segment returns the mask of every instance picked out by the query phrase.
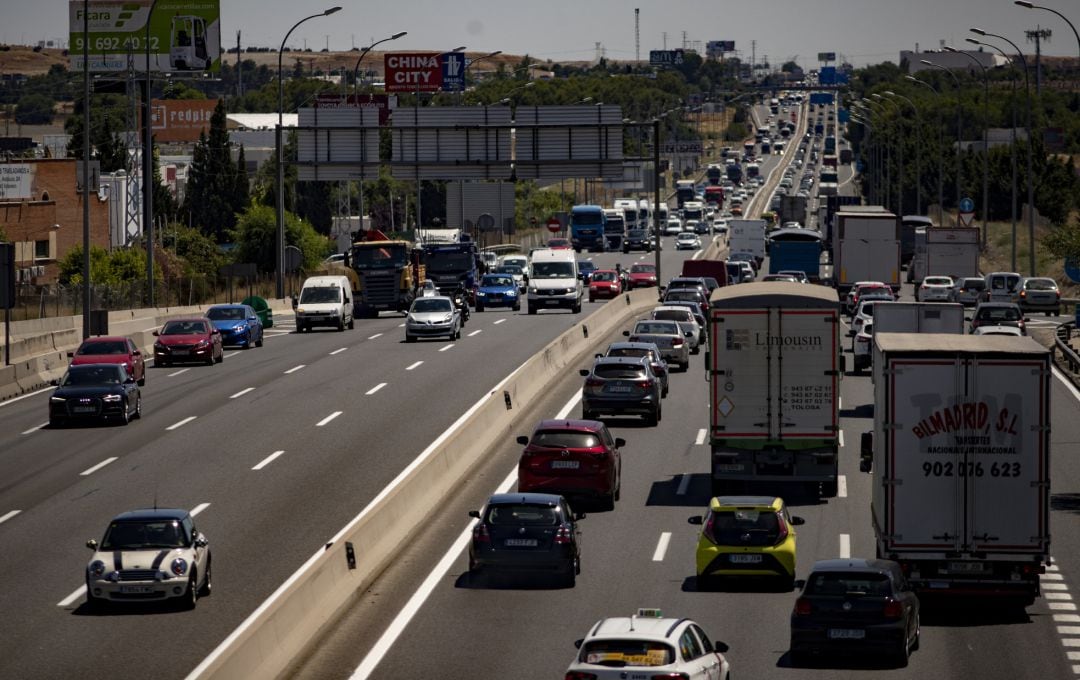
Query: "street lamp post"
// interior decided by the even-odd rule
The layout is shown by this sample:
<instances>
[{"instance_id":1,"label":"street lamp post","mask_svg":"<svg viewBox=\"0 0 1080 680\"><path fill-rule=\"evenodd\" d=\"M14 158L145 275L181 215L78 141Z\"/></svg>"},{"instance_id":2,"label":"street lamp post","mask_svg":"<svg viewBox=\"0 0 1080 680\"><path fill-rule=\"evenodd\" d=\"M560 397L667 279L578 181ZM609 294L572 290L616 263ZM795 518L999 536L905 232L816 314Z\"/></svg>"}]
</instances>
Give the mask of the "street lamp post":
<instances>
[{"instance_id":1,"label":"street lamp post","mask_svg":"<svg viewBox=\"0 0 1080 680\"><path fill-rule=\"evenodd\" d=\"M944 225L943 208L944 159L944 115L939 116L942 120L939 126L938 155L938 178L937 176L939 215L939 226ZM906 75L905 78L912 82L923 86L931 90L936 96L940 97L940 92L930 84L911 75Z\"/></svg>"},{"instance_id":2,"label":"street lamp post","mask_svg":"<svg viewBox=\"0 0 1080 680\"><path fill-rule=\"evenodd\" d=\"M984 144L983 151L983 220L981 246L982 250L986 250L987 238L989 175L989 157L988 134L990 122L989 89L989 82L987 69L974 55L946 45L946 51L962 54L970 59L981 69L984 82L984 112L983 121L984 129L983 140Z\"/></svg>"},{"instance_id":3,"label":"street lamp post","mask_svg":"<svg viewBox=\"0 0 1080 680\"><path fill-rule=\"evenodd\" d=\"M364 47L360 54L353 71L354 81L354 95L357 94L358 84L358 74L361 63L365 56L375 47L386 42L396 40L408 34L405 30L394 34L389 37L373 42L370 46Z\"/></svg>"},{"instance_id":4,"label":"street lamp post","mask_svg":"<svg viewBox=\"0 0 1080 680\"><path fill-rule=\"evenodd\" d=\"M891 201L892 189L892 145L888 143L888 138L892 135L883 135L885 143L884 148L885 153L883 159L884 193L884 199L883 204L888 208ZM884 116L884 106L867 97L861 99L865 108L873 114L881 116L881 120L883 129L886 123Z\"/></svg>"},{"instance_id":5,"label":"street lamp post","mask_svg":"<svg viewBox=\"0 0 1080 680\"><path fill-rule=\"evenodd\" d=\"M1080 34L1074 24L1060 12L1051 8L1034 4L1025 0L1014 0L1014 4L1022 7L1034 9L1040 9L1054 13L1056 15L1067 23L1073 31L1078 43L1078 49L1080 49Z\"/></svg>"},{"instance_id":6,"label":"street lamp post","mask_svg":"<svg viewBox=\"0 0 1080 680\"><path fill-rule=\"evenodd\" d=\"M284 298L285 243L284 210L283 129L283 67L282 62L285 45L290 35L298 26L307 21L318 17L331 15L341 10L341 6L335 6L317 14L308 16L295 23L285 35L278 52L278 103L279 115L275 141L276 147L277 175L276 179L277 207L276 270L276 297Z\"/></svg>"},{"instance_id":7,"label":"street lamp post","mask_svg":"<svg viewBox=\"0 0 1080 680\"><path fill-rule=\"evenodd\" d=\"M873 179L870 189L870 199L873 204L883 203L881 198L883 174L882 161L882 144L878 137L883 137L875 126L869 122L874 111L860 101L853 101L852 108L860 114L860 122L871 131L872 146L868 141L868 150L870 173Z\"/></svg>"},{"instance_id":8,"label":"street lamp post","mask_svg":"<svg viewBox=\"0 0 1080 680\"><path fill-rule=\"evenodd\" d=\"M1036 246L1034 232L1034 185L1033 162L1033 137L1030 86L1027 63L1023 53L1015 43L1001 35L990 33L978 28L971 28L970 31L981 36L998 38L1006 42L1015 49L1021 61L1025 79L1026 123L1028 140L1027 159L1027 182L1029 247L1029 276L1035 276L1035 250Z\"/></svg>"},{"instance_id":9,"label":"street lamp post","mask_svg":"<svg viewBox=\"0 0 1080 680\"><path fill-rule=\"evenodd\" d=\"M462 95L464 92L465 87L467 87L468 71L470 68L479 62L502 54L502 50L497 50L476 58L470 61L466 64L463 76L463 80Z\"/></svg>"},{"instance_id":10,"label":"street lamp post","mask_svg":"<svg viewBox=\"0 0 1080 680\"><path fill-rule=\"evenodd\" d=\"M866 151L871 167L873 164L873 156L874 152L869 140L873 139L876 145L876 138L873 137L874 130L872 124L858 115L854 113L851 116L851 120L864 127L867 131L867 140L865 144ZM869 188L869 198L872 204L876 202L877 196L877 187L876 189L877 176Z\"/></svg>"},{"instance_id":11,"label":"street lamp post","mask_svg":"<svg viewBox=\"0 0 1080 680\"><path fill-rule=\"evenodd\" d=\"M1011 235L1011 271L1017 271L1016 253L1017 243L1017 223L1018 219L1017 200L1017 185L1016 132L1017 127L1016 96L1016 88L1017 82L1015 65L1012 59L998 46L990 43L986 43L969 37L966 41L976 45L989 47L997 52L1008 61L1011 67L1011 103L1010 107L1012 116L1010 154L1011 160L1011 224L1012 228Z\"/></svg>"},{"instance_id":12,"label":"street lamp post","mask_svg":"<svg viewBox=\"0 0 1080 680\"><path fill-rule=\"evenodd\" d=\"M904 163L904 142L902 133L902 109L900 105L893 101L884 97L877 93L871 95L880 102L887 102L892 106L896 107L895 112L898 131L896 139L896 144L898 148L898 161L897 204L897 213L902 216L904 213L904 182L905 178Z\"/></svg>"},{"instance_id":13,"label":"street lamp post","mask_svg":"<svg viewBox=\"0 0 1080 680\"><path fill-rule=\"evenodd\" d=\"M909 98L890 91L884 91L886 96L901 100L911 106L915 113L917 134L915 142L916 160L916 214L922 215L922 204L921 200L922 196L921 155L921 132L922 130L921 117L918 107Z\"/></svg>"},{"instance_id":14,"label":"street lamp post","mask_svg":"<svg viewBox=\"0 0 1080 680\"><path fill-rule=\"evenodd\" d=\"M947 73L953 80L956 87L957 99L957 118L956 167L955 178L956 198L957 220L959 220L959 204L961 200L961 142L963 137L962 130L962 110L961 85L958 77L949 69L939 64L934 63L927 60L921 60L921 63L941 70Z\"/></svg>"},{"instance_id":15,"label":"street lamp post","mask_svg":"<svg viewBox=\"0 0 1080 680\"><path fill-rule=\"evenodd\" d=\"M146 236L147 258L146 268L147 276L147 299L148 307L154 307L154 263L153 180L152 113L151 93L152 89L151 50L151 18L158 0L152 0L146 19L145 52L145 91L143 119L143 156L142 160L143 176L143 229ZM88 309L84 309L84 314L88 314Z\"/></svg>"}]
</instances>

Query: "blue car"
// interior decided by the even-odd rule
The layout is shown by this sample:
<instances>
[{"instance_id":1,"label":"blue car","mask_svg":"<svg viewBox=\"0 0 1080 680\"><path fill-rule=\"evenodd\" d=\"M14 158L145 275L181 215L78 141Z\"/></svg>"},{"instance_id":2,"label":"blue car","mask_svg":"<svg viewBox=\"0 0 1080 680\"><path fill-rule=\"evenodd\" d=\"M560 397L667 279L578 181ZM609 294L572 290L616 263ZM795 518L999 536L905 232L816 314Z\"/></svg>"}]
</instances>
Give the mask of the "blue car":
<instances>
[{"instance_id":1,"label":"blue car","mask_svg":"<svg viewBox=\"0 0 1080 680\"><path fill-rule=\"evenodd\" d=\"M592 273L597 270L597 265L591 261L584 260L577 262L578 268L578 277L587 285L590 281Z\"/></svg>"},{"instance_id":2,"label":"blue car","mask_svg":"<svg viewBox=\"0 0 1080 680\"><path fill-rule=\"evenodd\" d=\"M242 304L223 304L210 307L206 312L206 316L220 333L223 346L239 346L249 350L252 346L260 347L263 345L263 326L256 312L251 306Z\"/></svg>"},{"instance_id":3,"label":"blue car","mask_svg":"<svg viewBox=\"0 0 1080 680\"><path fill-rule=\"evenodd\" d=\"M511 274L496 274L485 274L481 280L476 299L476 312L483 312L486 307L509 307L515 311L519 311L521 307L519 290Z\"/></svg>"}]
</instances>

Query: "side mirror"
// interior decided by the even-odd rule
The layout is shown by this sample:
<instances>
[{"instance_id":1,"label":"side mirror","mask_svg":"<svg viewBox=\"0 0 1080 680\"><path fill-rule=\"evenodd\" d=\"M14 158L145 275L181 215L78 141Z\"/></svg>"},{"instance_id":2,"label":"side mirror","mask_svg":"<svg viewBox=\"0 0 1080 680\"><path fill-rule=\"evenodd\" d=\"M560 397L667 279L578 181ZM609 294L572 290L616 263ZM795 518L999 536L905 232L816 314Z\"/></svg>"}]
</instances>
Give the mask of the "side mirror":
<instances>
[{"instance_id":1,"label":"side mirror","mask_svg":"<svg viewBox=\"0 0 1080 680\"><path fill-rule=\"evenodd\" d=\"M730 648L727 644L719 640L714 640L714 650L719 653L723 654L728 652Z\"/></svg>"},{"instance_id":2,"label":"side mirror","mask_svg":"<svg viewBox=\"0 0 1080 680\"><path fill-rule=\"evenodd\" d=\"M575 640L574 644L575 648L580 649L580 648L583 643L583 639L577 639L579 640Z\"/></svg>"},{"instance_id":3,"label":"side mirror","mask_svg":"<svg viewBox=\"0 0 1080 680\"><path fill-rule=\"evenodd\" d=\"M220 331L216 328L215 328L211 330L212 335L220 335Z\"/></svg>"},{"instance_id":4,"label":"side mirror","mask_svg":"<svg viewBox=\"0 0 1080 680\"><path fill-rule=\"evenodd\" d=\"M685 331L684 334L684 336L688 338L692 338L694 335L692 331Z\"/></svg>"},{"instance_id":5,"label":"side mirror","mask_svg":"<svg viewBox=\"0 0 1080 680\"><path fill-rule=\"evenodd\" d=\"M586 513L582 512L580 513L576 512L572 514L574 521L578 521L583 520L586 518Z\"/></svg>"},{"instance_id":6,"label":"side mirror","mask_svg":"<svg viewBox=\"0 0 1080 680\"><path fill-rule=\"evenodd\" d=\"M72 351L68 351L66 354L68 358L72 358L74 356L74 352Z\"/></svg>"},{"instance_id":7,"label":"side mirror","mask_svg":"<svg viewBox=\"0 0 1080 680\"><path fill-rule=\"evenodd\" d=\"M480 515L479 511L475 510L471 510L468 512L468 516L472 518L476 518L479 519Z\"/></svg>"},{"instance_id":8,"label":"side mirror","mask_svg":"<svg viewBox=\"0 0 1080 680\"><path fill-rule=\"evenodd\" d=\"M160 335L160 331L158 330L154 330L152 333L152 335L156 337Z\"/></svg>"},{"instance_id":9,"label":"side mirror","mask_svg":"<svg viewBox=\"0 0 1080 680\"><path fill-rule=\"evenodd\" d=\"M91 539L86 542L86 547L91 549L93 550L97 550L98 546L97 540Z\"/></svg>"},{"instance_id":10,"label":"side mirror","mask_svg":"<svg viewBox=\"0 0 1080 680\"><path fill-rule=\"evenodd\" d=\"M134 377L130 376L128 376L124 381L125 384L134 384L136 381Z\"/></svg>"},{"instance_id":11,"label":"side mirror","mask_svg":"<svg viewBox=\"0 0 1080 680\"><path fill-rule=\"evenodd\" d=\"M798 516L794 516L790 519L792 524L797 526L805 524L805 519Z\"/></svg>"},{"instance_id":12,"label":"side mirror","mask_svg":"<svg viewBox=\"0 0 1080 680\"><path fill-rule=\"evenodd\" d=\"M519 436L516 438L516 442L521 445L527 445L529 442L529 438L526 436Z\"/></svg>"},{"instance_id":13,"label":"side mirror","mask_svg":"<svg viewBox=\"0 0 1080 680\"><path fill-rule=\"evenodd\" d=\"M587 369L579 369L579 374L584 377L587 377L590 373L591 372Z\"/></svg>"},{"instance_id":14,"label":"side mirror","mask_svg":"<svg viewBox=\"0 0 1080 680\"><path fill-rule=\"evenodd\" d=\"M698 526L703 524L703 520L704 520L703 516L697 515L699 516L692 516L687 519L689 524Z\"/></svg>"},{"instance_id":15,"label":"side mirror","mask_svg":"<svg viewBox=\"0 0 1080 680\"><path fill-rule=\"evenodd\" d=\"M629 337L631 333L630 332L629 330L624 330L621 334L625 337Z\"/></svg>"},{"instance_id":16,"label":"side mirror","mask_svg":"<svg viewBox=\"0 0 1080 680\"><path fill-rule=\"evenodd\" d=\"M197 548L205 548L208 544L208 540L204 537L200 535L195 539L194 544Z\"/></svg>"},{"instance_id":17,"label":"side mirror","mask_svg":"<svg viewBox=\"0 0 1080 680\"><path fill-rule=\"evenodd\" d=\"M597 353L594 356L594 358L602 358L603 356L603 354Z\"/></svg>"},{"instance_id":18,"label":"side mirror","mask_svg":"<svg viewBox=\"0 0 1080 680\"><path fill-rule=\"evenodd\" d=\"M622 447L626 446L626 440L622 438L616 438L615 440L615 444L617 448L622 448Z\"/></svg>"},{"instance_id":19,"label":"side mirror","mask_svg":"<svg viewBox=\"0 0 1080 680\"><path fill-rule=\"evenodd\" d=\"M132 352L133 356L141 356L142 354L140 350L137 349Z\"/></svg>"},{"instance_id":20,"label":"side mirror","mask_svg":"<svg viewBox=\"0 0 1080 680\"><path fill-rule=\"evenodd\" d=\"M294 310L298 307L298 301L296 297L292 295L291 300L291 305Z\"/></svg>"},{"instance_id":21,"label":"side mirror","mask_svg":"<svg viewBox=\"0 0 1080 680\"><path fill-rule=\"evenodd\" d=\"M58 386L59 384L59 380L57 379L53 379L49 381L49 384L53 386Z\"/></svg>"}]
</instances>

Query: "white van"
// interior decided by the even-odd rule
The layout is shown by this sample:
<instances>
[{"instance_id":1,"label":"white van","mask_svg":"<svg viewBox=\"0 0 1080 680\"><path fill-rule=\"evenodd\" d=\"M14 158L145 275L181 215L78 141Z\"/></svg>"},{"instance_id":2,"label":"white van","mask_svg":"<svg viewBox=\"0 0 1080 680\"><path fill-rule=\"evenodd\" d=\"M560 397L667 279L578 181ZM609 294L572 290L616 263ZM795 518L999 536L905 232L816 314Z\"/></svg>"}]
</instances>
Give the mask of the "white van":
<instances>
[{"instance_id":1,"label":"white van","mask_svg":"<svg viewBox=\"0 0 1080 680\"><path fill-rule=\"evenodd\" d=\"M568 308L575 314L580 312L583 298L583 286L578 277L577 264L574 251L570 249L539 249L534 252L531 259L530 276L528 283L528 313L532 315L537 313L540 308Z\"/></svg>"},{"instance_id":2,"label":"white van","mask_svg":"<svg viewBox=\"0 0 1080 680\"><path fill-rule=\"evenodd\" d=\"M297 332L303 332L317 326L325 326L334 327L341 331L354 328L353 307L353 292L349 279L345 276L325 275L308 277L304 282L299 298L294 300Z\"/></svg>"}]
</instances>

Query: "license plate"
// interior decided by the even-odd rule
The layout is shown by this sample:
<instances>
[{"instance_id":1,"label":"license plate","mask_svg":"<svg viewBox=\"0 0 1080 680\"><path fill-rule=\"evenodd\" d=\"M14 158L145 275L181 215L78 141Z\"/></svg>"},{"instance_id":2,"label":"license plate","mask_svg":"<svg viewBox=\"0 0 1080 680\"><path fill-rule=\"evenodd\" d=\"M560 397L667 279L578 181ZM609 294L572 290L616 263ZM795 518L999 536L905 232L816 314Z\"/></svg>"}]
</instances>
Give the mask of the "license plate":
<instances>
[{"instance_id":1,"label":"license plate","mask_svg":"<svg viewBox=\"0 0 1080 680\"><path fill-rule=\"evenodd\" d=\"M733 554L728 556L731 563L760 563L762 560L762 556L757 554Z\"/></svg>"},{"instance_id":2,"label":"license plate","mask_svg":"<svg viewBox=\"0 0 1080 680\"><path fill-rule=\"evenodd\" d=\"M120 588L120 592L124 594L150 594L154 592L153 587L144 585L122 585Z\"/></svg>"},{"instance_id":3,"label":"license plate","mask_svg":"<svg viewBox=\"0 0 1080 680\"><path fill-rule=\"evenodd\" d=\"M949 562L947 568L949 572L960 573L982 573L986 571L988 566L987 564L976 562Z\"/></svg>"},{"instance_id":4,"label":"license plate","mask_svg":"<svg viewBox=\"0 0 1080 680\"><path fill-rule=\"evenodd\" d=\"M623 393L629 393L633 389L629 386L623 385L610 385L606 387L606 392Z\"/></svg>"},{"instance_id":5,"label":"license plate","mask_svg":"<svg viewBox=\"0 0 1080 680\"><path fill-rule=\"evenodd\" d=\"M537 539L505 539L504 544L509 547L537 547Z\"/></svg>"},{"instance_id":6,"label":"license plate","mask_svg":"<svg viewBox=\"0 0 1080 680\"><path fill-rule=\"evenodd\" d=\"M190 355L190 350L174 350L173 354L177 356L185 356Z\"/></svg>"},{"instance_id":7,"label":"license plate","mask_svg":"<svg viewBox=\"0 0 1080 680\"><path fill-rule=\"evenodd\" d=\"M78 406L71 409L76 413L92 413L96 412L96 408L92 406Z\"/></svg>"},{"instance_id":8,"label":"license plate","mask_svg":"<svg viewBox=\"0 0 1080 680\"><path fill-rule=\"evenodd\" d=\"M830 639L864 639L866 634L865 630L859 629L828 629L828 635Z\"/></svg>"},{"instance_id":9,"label":"license plate","mask_svg":"<svg viewBox=\"0 0 1080 680\"><path fill-rule=\"evenodd\" d=\"M716 471L725 472L739 472L744 470L745 466L744 464L718 464L714 466Z\"/></svg>"},{"instance_id":10,"label":"license plate","mask_svg":"<svg viewBox=\"0 0 1080 680\"><path fill-rule=\"evenodd\" d=\"M580 466L580 461L574 460L556 460L551 462L551 468L556 469L578 469Z\"/></svg>"}]
</instances>

